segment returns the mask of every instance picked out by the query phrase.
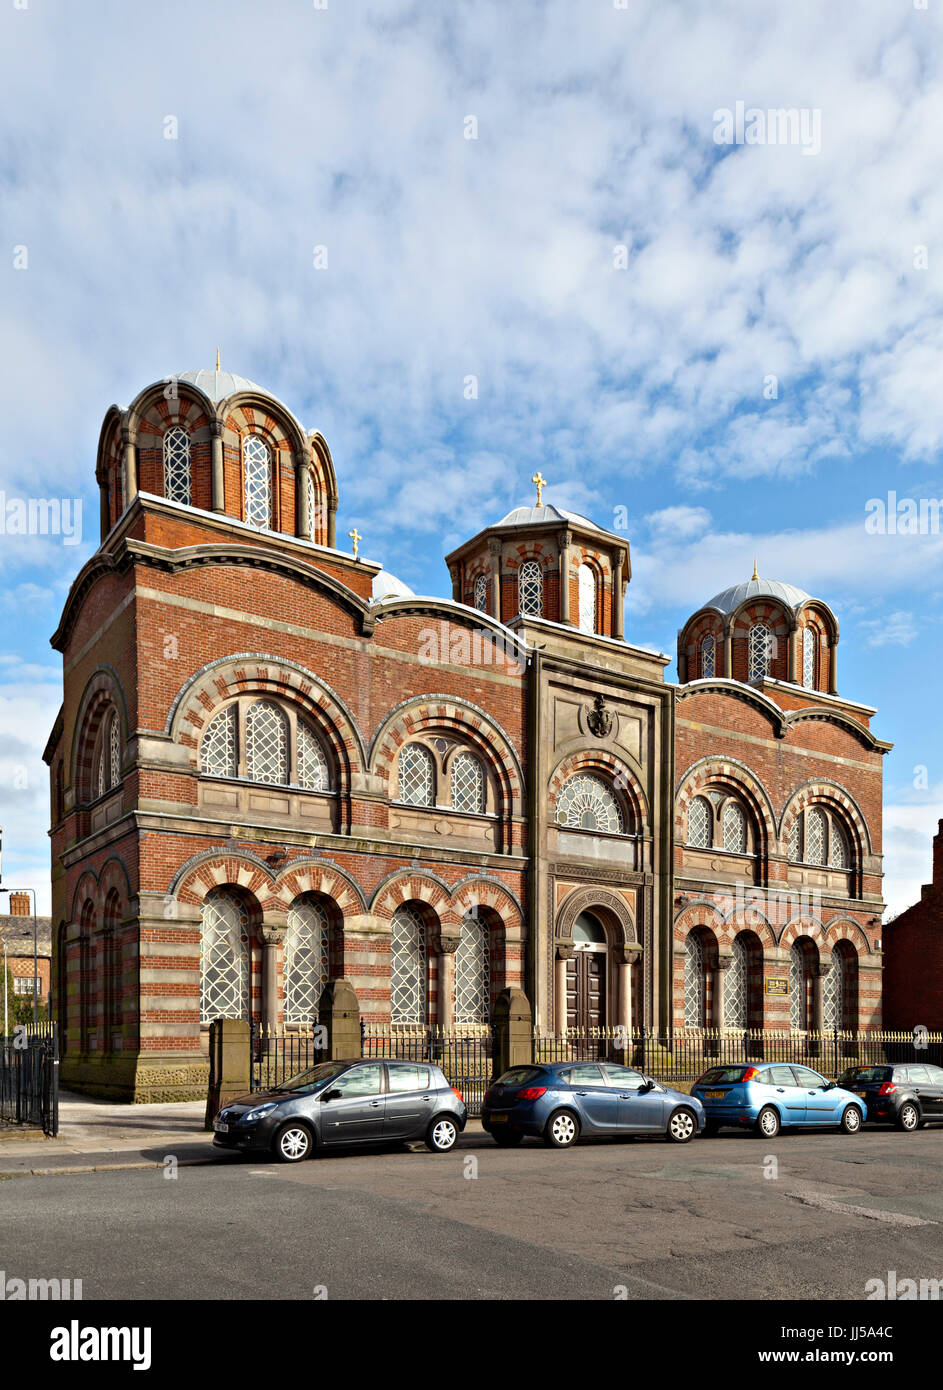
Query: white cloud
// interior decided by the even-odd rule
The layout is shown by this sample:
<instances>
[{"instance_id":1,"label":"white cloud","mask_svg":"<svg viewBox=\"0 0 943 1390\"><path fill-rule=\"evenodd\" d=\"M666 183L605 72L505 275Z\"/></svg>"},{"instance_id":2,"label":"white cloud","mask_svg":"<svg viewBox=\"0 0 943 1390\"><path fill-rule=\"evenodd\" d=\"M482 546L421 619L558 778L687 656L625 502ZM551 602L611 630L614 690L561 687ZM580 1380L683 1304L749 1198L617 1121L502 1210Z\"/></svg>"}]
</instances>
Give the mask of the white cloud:
<instances>
[{"instance_id":1,"label":"white cloud","mask_svg":"<svg viewBox=\"0 0 943 1390\"><path fill-rule=\"evenodd\" d=\"M918 630L913 614L899 609L883 618L871 619L859 623L866 635L867 646L876 647L888 645L896 645L907 646L917 637Z\"/></svg>"}]
</instances>

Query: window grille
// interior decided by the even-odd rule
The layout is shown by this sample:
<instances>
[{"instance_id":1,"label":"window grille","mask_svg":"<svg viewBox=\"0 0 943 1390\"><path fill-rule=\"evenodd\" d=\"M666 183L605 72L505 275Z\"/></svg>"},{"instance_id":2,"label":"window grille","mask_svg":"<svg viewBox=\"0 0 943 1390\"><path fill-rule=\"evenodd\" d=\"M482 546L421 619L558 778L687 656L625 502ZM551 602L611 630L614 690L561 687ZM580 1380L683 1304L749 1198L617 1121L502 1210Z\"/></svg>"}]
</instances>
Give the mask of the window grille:
<instances>
[{"instance_id":1,"label":"window grille","mask_svg":"<svg viewBox=\"0 0 943 1390\"><path fill-rule=\"evenodd\" d=\"M189 505L191 501L191 483L190 440L187 431L180 427L174 427L165 432L163 440L164 486L166 497L171 500Z\"/></svg>"},{"instance_id":2,"label":"window grille","mask_svg":"<svg viewBox=\"0 0 943 1390\"><path fill-rule=\"evenodd\" d=\"M201 1022L207 1023L218 1017L241 1018L246 1016L248 1009L249 956L248 951L248 913L242 900L224 889L212 891L204 901L202 912L201 955Z\"/></svg>"},{"instance_id":3,"label":"window grille","mask_svg":"<svg viewBox=\"0 0 943 1390\"><path fill-rule=\"evenodd\" d=\"M304 1024L316 1020L319 1001L329 975L329 925L326 912L315 900L303 896L293 902L287 914L284 963L285 1019L287 1023Z\"/></svg>"},{"instance_id":4,"label":"window grille","mask_svg":"<svg viewBox=\"0 0 943 1390\"><path fill-rule=\"evenodd\" d=\"M624 829L624 820L621 808L612 791L600 778L587 774L577 774L567 780L557 797L556 818L558 823L568 828L576 828L603 833L622 833Z\"/></svg>"},{"instance_id":5,"label":"window grille","mask_svg":"<svg viewBox=\"0 0 943 1390\"><path fill-rule=\"evenodd\" d=\"M535 560L527 560L519 568L519 611L522 616L541 616L543 608L542 595L542 571L539 562Z\"/></svg>"},{"instance_id":6,"label":"window grille","mask_svg":"<svg viewBox=\"0 0 943 1390\"><path fill-rule=\"evenodd\" d=\"M426 958L425 925L418 911L408 906L397 908L393 916L391 938L391 1018L394 1023L424 1024L426 1020Z\"/></svg>"},{"instance_id":7,"label":"window grille","mask_svg":"<svg viewBox=\"0 0 943 1390\"><path fill-rule=\"evenodd\" d=\"M484 771L478 758L471 754L463 752L456 755L451 767L451 802L454 809L474 813L484 813L486 808L486 795Z\"/></svg>"},{"instance_id":8,"label":"window grille","mask_svg":"<svg viewBox=\"0 0 943 1390\"><path fill-rule=\"evenodd\" d=\"M246 756L247 774L250 779L271 784L286 784L288 780L288 749L287 720L279 707L267 701L260 701L249 705L246 714Z\"/></svg>"},{"instance_id":9,"label":"window grille","mask_svg":"<svg viewBox=\"0 0 943 1390\"><path fill-rule=\"evenodd\" d=\"M454 959L455 1002L454 1015L456 1024L482 1024L488 1022L490 1013L490 960L489 935L486 924L472 910L463 917L460 940Z\"/></svg>"},{"instance_id":10,"label":"window grille","mask_svg":"<svg viewBox=\"0 0 943 1390\"><path fill-rule=\"evenodd\" d=\"M237 706L231 705L214 716L208 725L201 744L201 770L209 775L224 777L235 777L238 773L237 746Z\"/></svg>"},{"instance_id":11,"label":"window grille","mask_svg":"<svg viewBox=\"0 0 943 1390\"><path fill-rule=\"evenodd\" d=\"M244 448L244 460L245 520L252 525L267 529L271 523L271 475L270 452L266 442L256 435L246 437Z\"/></svg>"},{"instance_id":12,"label":"window grille","mask_svg":"<svg viewBox=\"0 0 943 1390\"><path fill-rule=\"evenodd\" d=\"M432 805L434 801L433 759L428 750L417 744L408 744L400 752L398 762L398 784L399 800L408 804L422 806Z\"/></svg>"},{"instance_id":13,"label":"window grille","mask_svg":"<svg viewBox=\"0 0 943 1390\"><path fill-rule=\"evenodd\" d=\"M691 803L688 813L688 845L700 848L710 848L712 843L712 814L710 804L703 797L696 797Z\"/></svg>"}]
</instances>

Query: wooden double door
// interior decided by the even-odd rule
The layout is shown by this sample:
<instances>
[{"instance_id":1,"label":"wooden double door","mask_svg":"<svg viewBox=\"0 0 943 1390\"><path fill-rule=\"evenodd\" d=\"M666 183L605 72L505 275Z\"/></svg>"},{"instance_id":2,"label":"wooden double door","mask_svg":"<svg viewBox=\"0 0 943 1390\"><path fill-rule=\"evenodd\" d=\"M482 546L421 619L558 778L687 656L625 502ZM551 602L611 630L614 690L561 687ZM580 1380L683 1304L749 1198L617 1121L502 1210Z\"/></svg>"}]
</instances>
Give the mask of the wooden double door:
<instances>
[{"instance_id":1,"label":"wooden double door","mask_svg":"<svg viewBox=\"0 0 943 1390\"><path fill-rule=\"evenodd\" d=\"M583 1029L606 1027L607 1021L607 954L605 948L575 949L572 956L566 963L567 1026Z\"/></svg>"}]
</instances>

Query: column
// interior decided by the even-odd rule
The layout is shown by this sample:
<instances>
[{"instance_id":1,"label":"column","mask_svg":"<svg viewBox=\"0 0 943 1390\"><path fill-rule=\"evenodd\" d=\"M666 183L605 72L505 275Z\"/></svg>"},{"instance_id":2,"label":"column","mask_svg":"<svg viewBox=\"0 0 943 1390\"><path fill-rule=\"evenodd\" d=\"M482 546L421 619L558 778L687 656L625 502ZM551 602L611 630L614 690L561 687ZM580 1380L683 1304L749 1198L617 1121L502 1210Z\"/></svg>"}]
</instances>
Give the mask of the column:
<instances>
[{"instance_id":1,"label":"column","mask_svg":"<svg viewBox=\"0 0 943 1390\"><path fill-rule=\"evenodd\" d=\"M560 552L559 556L560 596L560 622L565 623L571 623L570 608L569 575L569 549L571 541L571 533L566 530L561 532L559 538Z\"/></svg>"},{"instance_id":2,"label":"column","mask_svg":"<svg viewBox=\"0 0 943 1390\"><path fill-rule=\"evenodd\" d=\"M437 980L438 984L437 1015L439 1026L443 1029L451 1028L454 1020L454 953L457 948L458 941L441 941L440 950L437 957Z\"/></svg>"},{"instance_id":3,"label":"column","mask_svg":"<svg viewBox=\"0 0 943 1390\"><path fill-rule=\"evenodd\" d=\"M313 535L313 519L310 514L309 497L309 491L307 485L307 462L303 455L296 455L295 460L296 520L297 534L304 539L311 539Z\"/></svg>"},{"instance_id":4,"label":"column","mask_svg":"<svg viewBox=\"0 0 943 1390\"><path fill-rule=\"evenodd\" d=\"M279 1023L278 995L278 950L283 938L283 932L277 929L265 927L261 932L262 956L262 1023L263 1029L274 1032Z\"/></svg>"},{"instance_id":5,"label":"column","mask_svg":"<svg viewBox=\"0 0 943 1390\"><path fill-rule=\"evenodd\" d=\"M819 961L812 969L812 1016L810 1023L812 1030L820 1033L824 1032L823 982L825 977L832 968L832 961Z\"/></svg>"},{"instance_id":6,"label":"column","mask_svg":"<svg viewBox=\"0 0 943 1390\"><path fill-rule=\"evenodd\" d=\"M837 642L831 642L828 647L829 665L829 679L828 694L837 695Z\"/></svg>"},{"instance_id":7,"label":"column","mask_svg":"<svg viewBox=\"0 0 943 1390\"><path fill-rule=\"evenodd\" d=\"M625 555L624 551L618 551L613 562L613 625L612 636L616 638L624 638L624 597L623 570Z\"/></svg>"},{"instance_id":8,"label":"column","mask_svg":"<svg viewBox=\"0 0 943 1390\"><path fill-rule=\"evenodd\" d=\"M724 1008L724 983L725 973L730 967L732 963L732 956L720 957L712 973L712 988L711 1027L721 1030L725 1027Z\"/></svg>"},{"instance_id":9,"label":"column","mask_svg":"<svg viewBox=\"0 0 943 1390\"><path fill-rule=\"evenodd\" d=\"M215 420L211 422L211 481L212 485L211 502L212 510L216 512L225 512L225 492L222 431L222 423Z\"/></svg>"},{"instance_id":10,"label":"column","mask_svg":"<svg viewBox=\"0 0 943 1390\"><path fill-rule=\"evenodd\" d=\"M491 614L496 620L501 621L501 542L492 540L489 544L489 554L491 561L492 577Z\"/></svg>"},{"instance_id":11,"label":"column","mask_svg":"<svg viewBox=\"0 0 943 1390\"><path fill-rule=\"evenodd\" d=\"M800 638L800 630L796 624L787 636L788 645L787 658L787 680L792 683L797 683L797 648Z\"/></svg>"},{"instance_id":12,"label":"column","mask_svg":"<svg viewBox=\"0 0 943 1390\"><path fill-rule=\"evenodd\" d=\"M733 679L732 642L732 632L730 623L728 619L724 632L724 666L723 675L728 679Z\"/></svg>"},{"instance_id":13,"label":"column","mask_svg":"<svg viewBox=\"0 0 943 1390\"><path fill-rule=\"evenodd\" d=\"M126 508L137 494L138 488L136 448L129 435L125 433L124 438L125 460L125 493L124 502Z\"/></svg>"},{"instance_id":14,"label":"column","mask_svg":"<svg viewBox=\"0 0 943 1390\"><path fill-rule=\"evenodd\" d=\"M568 1026L566 981L567 977L567 962L574 955L572 943L557 945L557 950L554 968L554 1034L559 1037L564 1035Z\"/></svg>"}]
</instances>

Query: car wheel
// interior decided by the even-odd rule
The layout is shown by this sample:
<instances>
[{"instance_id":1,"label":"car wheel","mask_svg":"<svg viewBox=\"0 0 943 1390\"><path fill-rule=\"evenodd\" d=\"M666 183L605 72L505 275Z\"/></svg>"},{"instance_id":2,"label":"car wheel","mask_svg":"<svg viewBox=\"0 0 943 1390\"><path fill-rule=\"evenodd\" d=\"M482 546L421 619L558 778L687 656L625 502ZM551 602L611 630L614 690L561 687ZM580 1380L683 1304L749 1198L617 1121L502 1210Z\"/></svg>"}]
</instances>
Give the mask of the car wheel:
<instances>
[{"instance_id":1,"label":"car wheel","mask_svg":"<svg viewBox=\"0 0 943 1390\"><path fill-rule=\"evenodd\" d=\"M705 1137L716 1137L719 1131L720 1126L717 1122L709 1120L705 1122L703 1133Z\"/></svg>"},{"instance_id":2,"label":"car wheel","mask_svg":"<svg viewBox=\"0 0 943 1390\"><path fill-rule=\"evenodd\" d=\"M842 1115L840 1127L842 1132L848 1134L855 1134L861 1131L863 1120L862 1111L855 1105L848 1105Z\"/></svg>"},{"instance_id":3,"label":"car wheel","mask_svg":"<svg viewBox=\"0 0 943 1390\"><path fill-rule=\"evenodd\" d=\"M544 1133L544 1142L551 1147L563 1148L571 1146L579 1136L579 1123L571 1112L560 1110L551 1115L546 1125Z\"/></svg>"},{"instance_id":4,"label":"car wheel","mask_svg":"<svg viewBox=\"0 0 943 1390\"><path fill-rule=\"evenodd\" d=\"M908 1132L915 1130L920 1124L920 1117L916 1104L908 1101L902 1105L896 1119L896 1124L899 1129Z\"/></svg>"},{"instance_id":5,"label":"car wheel","mask_svg":"<svg viewBox=\"0 0 943 1390\"><path fill-rule=\"evenodd\" d=\"M687 1143L694 1137L697 1128L695 1116L691 1111L685 1108L680 1108L671 1114L666 1132L667 1138L671 1141L677 1143Z\"/></svg>"},{"instance_id":6,"label":"car wheel","mask_svg":"<svg viewBox=\"0 0 943 1390\"><path fill-rule=\"evenodd\" d=\"M458 1130L456 1122L447 1116L441 1116L431 1122L426 1135L426 1144L431 1151L440 1153L447 1152L453 1148L457 1140Z\"/></svg>"},{"instance_id":7,"label":"car wheel","mask_svg":"<svg viewBox=\"0 0 943 1390\"><path fill-rule=\"evenodd\" d=\"M767 1139L773 1139L779 1134L781 1126L779 1114L773 1106L766 1106L760 1112L755 1123L755 1130L758 1136Z\"/></svg>"},{"instance_id":8,"label":"car wheel","mask_svg":"<svg viewBox=\"0 0 943 1390\"><path fill-rule=\"evenodd\" d=\"M492 1137L500 1147L511 1147L515 1146L521 1142L524 1136L522 1131L511 1131L506 1130L499 1132L492 1132Z\"/></svg>"},{"instance_id":9,"label":"car wheel","mask_svg":"<svg viewBox=\"0 0 943 1390\"><path fill-rule=\"evenodd\" d=\"M299 1162L309 1157L313 1148L311 1133L305 1126L289 1122L281 1127L274 1138L273 1147L275 1155L280 1161L288 1163Z\"/></svg>"}]
</instances>

